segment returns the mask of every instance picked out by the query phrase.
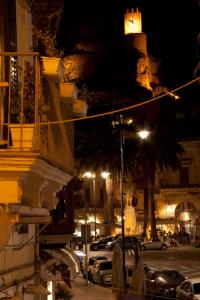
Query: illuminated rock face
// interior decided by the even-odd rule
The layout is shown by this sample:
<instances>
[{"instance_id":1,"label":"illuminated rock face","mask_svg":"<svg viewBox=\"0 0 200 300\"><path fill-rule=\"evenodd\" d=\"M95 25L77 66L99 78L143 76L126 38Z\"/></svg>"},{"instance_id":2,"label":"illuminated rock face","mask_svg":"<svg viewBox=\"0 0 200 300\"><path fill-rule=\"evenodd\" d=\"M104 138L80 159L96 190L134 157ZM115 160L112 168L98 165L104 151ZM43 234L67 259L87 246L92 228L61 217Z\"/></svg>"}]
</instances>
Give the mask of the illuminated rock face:
<instances>
[{"instance_id":1,"label":"illuminated rock face","mask_svg":"<svg viewBox=\"0 0 200 300\"><path fill-rule=\"evenodd\" d=\"M148 56L140 57L137 63L137 68L136 81L144 87L150 90L152 89L150 85L149 79L150 77L150 71L149 73L150 68L149 64L149 60Z\"/></svg>"}]
</instances>

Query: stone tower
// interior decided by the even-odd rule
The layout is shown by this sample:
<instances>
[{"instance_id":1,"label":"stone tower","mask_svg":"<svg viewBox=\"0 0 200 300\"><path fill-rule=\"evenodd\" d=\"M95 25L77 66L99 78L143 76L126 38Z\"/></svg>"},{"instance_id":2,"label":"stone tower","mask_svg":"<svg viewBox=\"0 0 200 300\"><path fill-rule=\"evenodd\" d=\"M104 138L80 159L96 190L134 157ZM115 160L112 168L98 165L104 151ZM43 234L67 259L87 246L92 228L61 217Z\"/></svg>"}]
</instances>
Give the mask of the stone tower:
<instances>
[{"instance_id":1,"label":"stone tower","mask_svg":"<svg viewBox=\"0 0 200 300\"><path fill-rule=\"evenodd\" d=\"M137 66L137 70L136 81L142 86L150 90L152 90L150 84L150 66L148 54L147 49L147 39L146 34L142 32L142 15L138 8L134 9L133 8L130 10L128 9L124 15L124 31L125 37L128 42L128 45L136 49L141 53L141 57L138 59Z\"/></svg>"}]
</instances>

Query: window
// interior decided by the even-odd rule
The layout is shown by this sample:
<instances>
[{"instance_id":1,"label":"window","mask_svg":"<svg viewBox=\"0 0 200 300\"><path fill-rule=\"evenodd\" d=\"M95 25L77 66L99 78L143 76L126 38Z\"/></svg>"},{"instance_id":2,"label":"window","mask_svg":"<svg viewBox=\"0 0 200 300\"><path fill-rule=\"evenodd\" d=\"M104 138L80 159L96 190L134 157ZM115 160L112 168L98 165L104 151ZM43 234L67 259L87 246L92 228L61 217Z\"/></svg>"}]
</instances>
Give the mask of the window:
<instances>
[{"instance_id":1,"label":"window","mask_svg":"<svg viewBox=\"0 0 200 300\"><path fill-rule=\"evenodd\" d=\"M100 188L99 192L100 194L100 202L98 206L100 207L104 207L104 192L103 188Z\"/></svg>"},{"instance_id":2,"label":"window","mask_svg":"<svg viewBox=\"0 0 200 300\"><path fill-rule=\"evenodd\" d=\"M90 187L87 187L85 190L85 194L87 206L90 205L91 198L90 197Z\"/></svg>"},{"instance_id":3,"label":"window","mask_svg":"<svg viewBox=\"0 0 200 300\"><path fill-rule=\"evenodd\" d=\"M112 269L112 262L110 261L106 262L102 262L100 265L100 269L103 270Z\"/></svg>"},{"instance_id":4,"label":"window","mask_svg":"<svg viewBox=\"0 0 200 300\"><path fill-rule=\"evenodd\" d=\"M148 280L155 280L155 275L152 271L148 271L150 272L147 272L146 277Z\"/></svg>"},{"instance_id":5,"label":"window","mask_svg":"<svg viewBox=\"0 0 200 300\"><path fill-rule=\"evenodd\" d=\"M187 282L183 284L182 289L183 291L187 292L190 286L191 285Z\"/></svg>"},{"instance_id":6,"label":"window","mask_svg":"<svg viewBox=\"0 0 200 300\"><path fill-rule=\"evenodd\" d=\"M193 287L194 289L194 294L200 294L200 283L194 283Z\"/></svg>"},{"instance_id":7,"label":"window","mask_svg":"<svg viewBox=\"0 0 200 300\"><path fill-rule=\"evenodd\" d=\"M180 172L180 184L181 186L185 186L189 185L189 168L187 167L181 167Z\"/></svg>"}]
</instances>

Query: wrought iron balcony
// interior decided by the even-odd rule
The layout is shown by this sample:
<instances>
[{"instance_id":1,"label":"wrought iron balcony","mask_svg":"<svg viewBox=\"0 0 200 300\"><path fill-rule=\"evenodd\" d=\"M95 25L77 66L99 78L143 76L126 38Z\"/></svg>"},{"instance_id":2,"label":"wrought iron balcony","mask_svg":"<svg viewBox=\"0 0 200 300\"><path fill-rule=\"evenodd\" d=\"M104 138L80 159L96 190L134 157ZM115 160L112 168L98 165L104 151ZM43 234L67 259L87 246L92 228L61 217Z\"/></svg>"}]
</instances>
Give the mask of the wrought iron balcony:
<instances>
[{"instance_id":1,"label":"wrought iron balcony","mask_svg":"<svg viewBox=\"0 0 200 300\"><path fill-rule=\"evenodd\" d=\"M43 235L62 235L73 234L74 230L74 222L72 222L67 218L62 218L58 216L53 216L52 221L52 223L48 225L48 226L44 228L40 234Z\"/></svg>"},{"instance_id":2,"label":"wrought iron balcony","mask_svg":"<svg viewBox=\"0 0 200 300\"><path fill-rule=\"evenodd\" d=\"M1 119L1 149L24 150L24 151L36 149L38 145L38 140L40 129L37 125L39 121L42 108L40 88L40 83L41 73L38 53L23 53L11 52L9 53L0 53L0 63L2 67L1 77L3 81L0 84L0 90L1 98L5 101L1 101L1 110L3 113Z\"/></svg>"},{"instance_id":3,"label":"wrought iron balcony","mask_svg":"<svg viewBox=\"0 0 200 300\"><path fill-rule=\"evenodd\" d=\"M46 124L49 119L49 115L50 107L49 100L52 96L47 85L48 80L44 77L43 62L38 53L31 52L31 53L5 52L0 54L0 104L1 112L0 119L0 151L18 151L19 153L24 152L35 152L48 159L55 159L55 150L53 138L52 126L47 126ZM60 97L56 93L56 91L53 91L54 95L53 97ZM59 103L58 99L54 100Z\"/></svg>"}]
</instances>

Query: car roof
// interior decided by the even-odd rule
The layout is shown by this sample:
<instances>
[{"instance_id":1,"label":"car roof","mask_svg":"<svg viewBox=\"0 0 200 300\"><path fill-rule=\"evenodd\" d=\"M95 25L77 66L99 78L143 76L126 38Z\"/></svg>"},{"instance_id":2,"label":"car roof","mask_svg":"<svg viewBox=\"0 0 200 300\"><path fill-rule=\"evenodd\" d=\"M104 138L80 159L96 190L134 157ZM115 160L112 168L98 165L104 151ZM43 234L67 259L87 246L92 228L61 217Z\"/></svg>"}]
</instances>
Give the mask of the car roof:
<instances>
[{"instance_id":1,"label":"car roof","mask_svg":"<svg viewBox=\"0 0 200 300\"><path fill-rule=\"evenodd\" d=\"M104 256L98 255L100 256L92 256L88 258L92 260L94 259L95 261L96 259L99 260L104 260L108 259Z\"/></svg>"},{"instance_id":2,"label":"car roof","mask_svg":"<svg viewBox=\"0 0 200 300\"><path fill-rule=\"evenodd\" d=\"M132 238L136 239L137 240L139 239L135 236L124 236L125 239ZM119 239L122 239L122 236L121 236L117 238L116 241Z\"/></svg>"},{"instance_id":3,"label":"car roof","mask_svg":"<svg viewBox=\"0 0 200 300\"><path fill-rule=\"evenodd\" d=\"M193 283L191 284L200 283L200 277L196 277L198 278L190 278L185 281L189 282Z\"/></svg>"},{"instance_id":4,"label":"car roof","mask_svg":"<svg viewBox=\"0 0 200 300\"><path fill-rule=\"evenodd\" d=\"M157 274L160 273L170 274L171 273L178 273L184 277L184 275L183 275L178 271L174 269L159 269L161 270L157 270L153 271L155 270L152 271Z\"/></svg>"},{"instance_id":5,"label":"car roof","mask_svg":"<svg viewBox=\"0 0 200 300\"><path fill-rule=\"evenodd\" d=\"M145 264L144 263L144 267L147 271L148 272L154 272L158 271L158 269L154 267L149 266Z\"/></svg>"},{"instance_id":6,"label":"car roof","mask_svg":"<svg viewBox=\"0 0 200 300\"><path fill-rule=\"evenodd\" d=\"M100 260L101 265L102 264L110 262L112 263L112 260L104 259L106 260Z\"/></svg>"}]
</instances>

